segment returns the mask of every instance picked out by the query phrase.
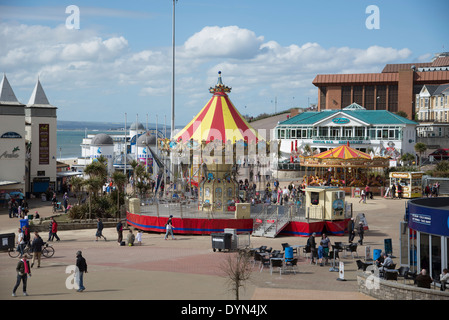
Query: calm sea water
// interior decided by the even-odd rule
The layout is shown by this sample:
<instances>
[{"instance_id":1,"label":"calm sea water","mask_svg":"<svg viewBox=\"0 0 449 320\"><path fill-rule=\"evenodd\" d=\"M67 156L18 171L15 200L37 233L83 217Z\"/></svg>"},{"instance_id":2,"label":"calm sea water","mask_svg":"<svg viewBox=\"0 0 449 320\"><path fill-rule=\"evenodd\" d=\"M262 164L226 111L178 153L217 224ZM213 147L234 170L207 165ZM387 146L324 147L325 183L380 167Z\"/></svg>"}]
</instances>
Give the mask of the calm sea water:
<instances>
[{"instance_id":1,"label":"calm sea water","mask_svg":"<svg viewBox=\"0 0 449 320\"><path fill-rule=\"evenodd\" d=\"M86 130L57 130L57 158L60 159L76 158L81 156L81 144L83 139L86 135ZM89 131L88 129L87 134L95 134L104 133L113 135L123 133L123 131Z\"/></svg>"}]
</instances>

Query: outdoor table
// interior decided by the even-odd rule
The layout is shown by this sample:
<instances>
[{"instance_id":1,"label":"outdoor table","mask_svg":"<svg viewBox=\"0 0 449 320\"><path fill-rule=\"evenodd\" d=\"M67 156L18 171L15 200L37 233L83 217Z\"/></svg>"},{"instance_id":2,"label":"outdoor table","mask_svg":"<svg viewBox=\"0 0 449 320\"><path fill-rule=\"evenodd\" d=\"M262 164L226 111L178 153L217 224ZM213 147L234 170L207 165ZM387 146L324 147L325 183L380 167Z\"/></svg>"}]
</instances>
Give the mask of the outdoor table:
<instances>
[{"instance_id":1,"label":"outdoor table","mask_svg":"<svg viewBox=\"0 0 449 320\"><path fill-rule=\"evenodd\" d=\"M297 257L300 257L300 249L305 247L305 245L291 245L292 248L296 248L297 250Z\"/></svg>"}]
</instances>

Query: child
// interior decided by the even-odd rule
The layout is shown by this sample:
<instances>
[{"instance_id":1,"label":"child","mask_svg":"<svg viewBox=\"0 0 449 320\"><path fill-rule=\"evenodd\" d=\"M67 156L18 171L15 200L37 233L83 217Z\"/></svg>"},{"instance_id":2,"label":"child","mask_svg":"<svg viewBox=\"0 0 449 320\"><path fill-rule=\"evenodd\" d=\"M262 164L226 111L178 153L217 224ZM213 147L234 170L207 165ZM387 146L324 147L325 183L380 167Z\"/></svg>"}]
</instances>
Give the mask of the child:
<instances>
[{"instance_id":1,"label":"child","mask_svg":"<svg viewBox=\"0 0 449 320\"><path fill-rule=\"evenodd\" d=\"M141 245L142 237L142 231L140 230L138 230L136 237L137 245L141 246L139 245Z\"/></svg>"}]
</instances>

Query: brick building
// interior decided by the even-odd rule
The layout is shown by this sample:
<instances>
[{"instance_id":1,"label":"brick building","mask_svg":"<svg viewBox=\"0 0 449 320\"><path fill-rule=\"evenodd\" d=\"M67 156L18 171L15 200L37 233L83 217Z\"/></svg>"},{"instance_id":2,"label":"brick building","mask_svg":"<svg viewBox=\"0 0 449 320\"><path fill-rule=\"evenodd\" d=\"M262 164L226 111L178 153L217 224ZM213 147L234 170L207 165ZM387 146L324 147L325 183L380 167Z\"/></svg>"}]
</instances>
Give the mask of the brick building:
<instances>
[{"instance_id":1,"label":"brick building","mask_svg":"<svg viewBox=\"0 0 449 320\"><path fill-rule=\"evenodd\" d=\"M401 111L405 112L410 119L414 119L416 94L419 93L423 85L428 85L449 83L449 52L436 54L431 62L421 63L387 64L384 68L381 73L349 74L321 74L316 76L312 83L318 88L318 110L333 109L341 109L355 102L368 110L387 110L391 112L396 112Z\"/></svg>"}]
</instances>

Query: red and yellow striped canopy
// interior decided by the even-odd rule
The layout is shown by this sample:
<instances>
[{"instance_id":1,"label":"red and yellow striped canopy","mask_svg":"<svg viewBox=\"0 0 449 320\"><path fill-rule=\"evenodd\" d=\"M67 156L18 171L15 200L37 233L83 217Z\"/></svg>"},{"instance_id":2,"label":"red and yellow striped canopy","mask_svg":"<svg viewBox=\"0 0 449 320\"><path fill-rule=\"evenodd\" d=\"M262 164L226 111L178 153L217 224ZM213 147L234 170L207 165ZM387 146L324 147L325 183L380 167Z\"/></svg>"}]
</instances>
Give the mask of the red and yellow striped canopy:
<instances>
[{"instance_id":1,"label":"red and yellow striped canopy","mask_svg":"<svg viewBox=\"0 0 449 320\"><path fill-rule=\"evenodd\" d=\"M334 158L343 159L354 159L358 158L363 159L371 159L371 156L368 154L352 148L346 145L343 145L336 148L326 151L325 151L314 156L314 157L324 159Z\"/></svg>"},{"instance_id":2,"label":"red and yellow striped canopy","mask_svg":"<svg viewBox=\"0 0 449 320\"><path fill-rule=\"evenodd\" d=\"M209 142L215 140L220 140L224 142L231 141L232 143L241 140L247 143L256 142L264 139L248 123L241 115L230 100L226 92L230 92L230 88L223 85L220 76L218 83L215 87L210 89L213 96L197 115L193 119L190 123L174 136L174 140L186 142L192 139L198 142L204 141Z\"/></svg>"}]
</instances>

